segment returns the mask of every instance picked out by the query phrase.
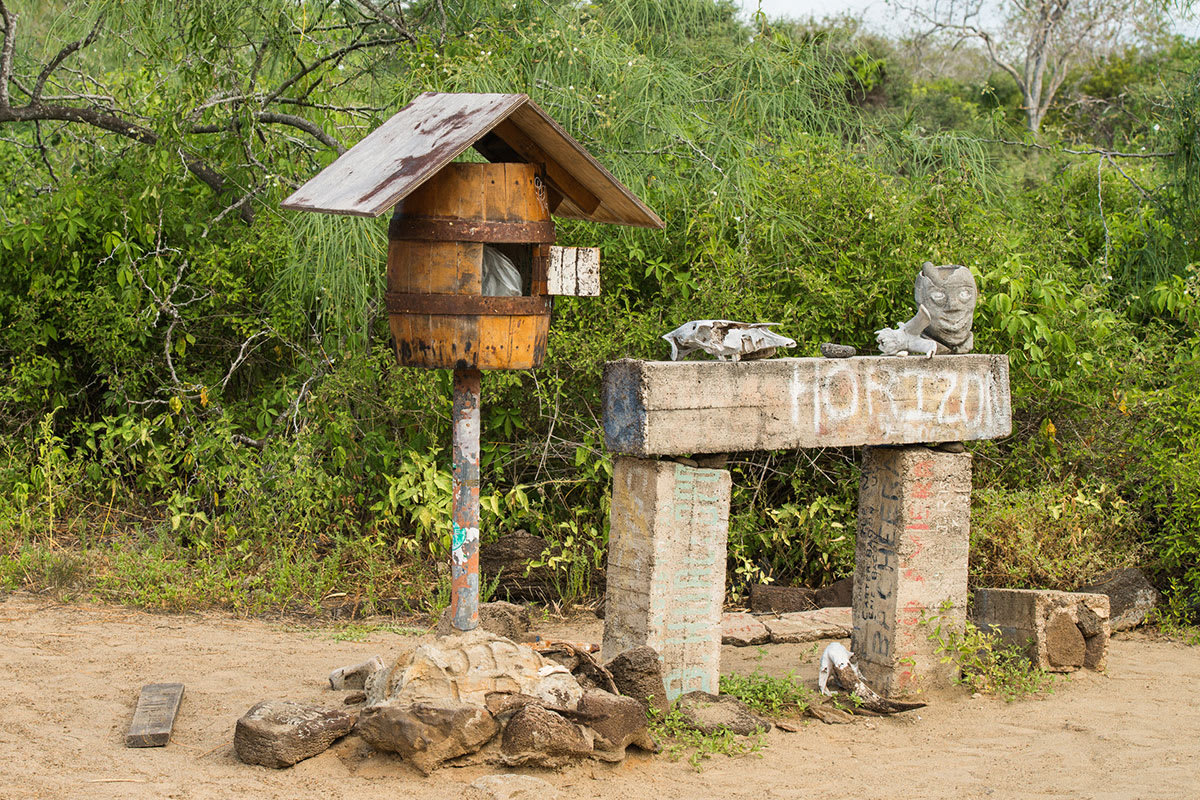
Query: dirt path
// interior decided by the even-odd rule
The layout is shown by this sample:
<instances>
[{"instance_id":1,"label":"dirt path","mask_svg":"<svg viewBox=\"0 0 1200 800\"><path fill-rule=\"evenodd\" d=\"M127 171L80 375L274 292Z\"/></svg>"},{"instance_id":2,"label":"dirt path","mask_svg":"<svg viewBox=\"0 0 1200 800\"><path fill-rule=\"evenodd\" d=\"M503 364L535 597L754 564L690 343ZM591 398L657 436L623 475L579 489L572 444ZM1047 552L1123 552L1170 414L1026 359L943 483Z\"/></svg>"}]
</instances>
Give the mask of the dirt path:
<instances>
[{"instance_id":1,"label":"dirt path","mask_svg":"<svg viewBox=\"0 0 1200 800\"><path fill-rule=\"evenodd\" d=\"M231 744L234 721L254 703L268 697L330 703L324 680L328 670L378 652L385 655L413 642L413 636L377 630L358 641L337 641L341 628L204 615L166 616L102 606L62 606L19 593L0 600L0 798L123 798L334 800L338 798L483 798L469 783L496 770L482 765L444 769L425 779L390 754L366 758L350 743L284 771L245 766L236 760ZM557 773L530 771L559 787L563 798L819 798L823 800L897 798L1049 798L1192 799L1200 797L1200 649L1134 636L1113 641L1107 675L1079 674L1044 699L1012 703L957 694L936 699L927 709L888 719L861 718L849 725L809 724L798 733L771 732L761 753L735 759L716 755L699 773L686 763L636 754L620 765L589 763ZM142 684L183 681L187 691L171 744L164 748L126 750L122 741ZM758 666L774 675L796 671L815 685L814 645L778 645L765 650L725 648L724 669L744 673ZM601 624L593 620L541 628L544 633L564 638L598 640Z\"/></svg>"}]
</instances>

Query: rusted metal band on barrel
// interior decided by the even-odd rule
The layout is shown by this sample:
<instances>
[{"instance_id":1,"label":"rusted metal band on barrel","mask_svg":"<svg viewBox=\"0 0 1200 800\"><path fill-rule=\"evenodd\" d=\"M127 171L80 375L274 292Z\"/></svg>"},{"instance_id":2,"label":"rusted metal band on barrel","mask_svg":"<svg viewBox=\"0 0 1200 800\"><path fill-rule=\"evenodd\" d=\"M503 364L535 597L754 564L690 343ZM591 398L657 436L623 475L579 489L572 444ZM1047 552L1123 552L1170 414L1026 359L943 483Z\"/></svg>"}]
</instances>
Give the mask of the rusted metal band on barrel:
<instances>
[{"instance_id":1,"label":"rusted metal band on barrel","mask_svg":"<svg viewBox=\"0 0 1200 800\"><path fill-rule=\"evenodd\" d=\"M452 241L498 243L553 243L556 239L555 228L553 220L514 222L455 219L444 218L392 216L389 225L389 240L411 240L447 242Z\"/></svg>"},{"instance_id":2,"label":"rusted metal band on barrel","mask_svg":"<svg viewBox=\"0 0 1200 800\"><path fill-rule=\"evenodd\" d=\"M461 316L534 316L549 315L551 311L551 298L543 296L523 296L501 297L469 295L416 294L386 293L387 312L394 314L415 314Z\"/></svg>"}]
</instances>

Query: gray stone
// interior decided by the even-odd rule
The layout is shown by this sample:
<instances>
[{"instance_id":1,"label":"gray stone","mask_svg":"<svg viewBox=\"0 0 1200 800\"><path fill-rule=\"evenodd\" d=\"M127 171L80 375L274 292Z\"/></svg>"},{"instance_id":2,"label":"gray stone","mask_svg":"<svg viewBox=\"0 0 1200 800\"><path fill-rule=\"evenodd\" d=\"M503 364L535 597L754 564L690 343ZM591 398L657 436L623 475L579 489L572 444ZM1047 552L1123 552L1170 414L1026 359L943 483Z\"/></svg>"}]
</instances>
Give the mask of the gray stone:
<instances>
[{"instance_id":1,"label":"gray stone","mask_svg":"<svg viewBox=\"0 0 1200 800\"><path fill-rule=\"evenodd\" d=\"M968 354L973 346L972 325L978 290L974 277L968 268L958 265L946 265L936 266L926 260L916 277L914 296L919 309L914 317L896 328L877 331L877 342L883 354L890 355L918 352L943 354Z\"/></svg>"},{"instance_id":2,"label":"gray stone","mask_svg":"<svg viewBox=\"0 0 1200 800\"><path fill-rule=\"evenodd\" d=\"M721 643L736 646L750 646L764 643L770 641L770 633L764 623L757 617L751 614L743 612L732 612L722 614L721 625Z\"/></svg>"},{"instance_id":3,"label":"gray stone","mask_svg":"<svg viewBox=\"0 0 1200 800\"><path fill-rule=\"evenodd\" d=\"M819 608L838 607L848 607L852 605L853 593L853 577L848 577L836 581L826 586L816 590L816 603Z\"/></svg>"},{"instance_id":4,"label":"gray stone","mask_svg":"<svg viewBox=\"0 0 1200 800\"><path fill-rule=\"evenodd\" d=\"M867 356L850 359L785 358L751 362L651 362L632 360L609 362L605 367L603 390L605 442L610 452L638 457L804 448L911 444L996 438L1008 435L1012 428L1007 356L974 354L926 359Z\"/></svg>"},{"instance_id":5,"label":"gray stone","mask_svg":"<svg viewBox=\"0 0 1200 800\"><path fill-rule=\"evenodd\" d=\"M719 676L721 611L724 598L725 558L731 478L727 470L698 469L671 462L620 457L615 460L614 469L603 651L607 657L646 644L661 654L668 700L692 689L716 690Z\"/></svg>"},{"instance_id":6,"label":"gray stone","mask_svg":"<svg viewBox=\"0 0 1200 800\"><path fill-rule=\"evenodd\" d=\"M486 708L473 704L445 700L436 702L421 702L409 704L390 703L366 708L361 713L355 731L376 749L395 752L426 775L446 760L476 752L499 732L499 725Z\"/></svg>"},{"instance_id":7,"label":"gray stone","mask_svg":"<svg viewBox=\"0 0 1200 800\"><path fill-rule=\"evenodd\" d=\"M624 759L626 748L631 744L648 751L657 751L656 746L649 733L646 713L642 705L634 698L615 695L601 690L592 689L586 691L580 701L575 719L588 727L594 734L594 754L597 759L616 762Z\"/></svg>"},{"instance_id":8,"label":"gray stone","mask_svg":"<svg viewBox=\"0 0 1200 800\"><path fill-rule=\"evenodd\" d=\"M556 800L561 796L559 790L550 783L534 776L513 774L499 774L481 777L470 784L470 786L484 793L492 800Z\"/></svg>"},{"instance_id":9,"label":"gray stone","mask_svg":"<svg viewBox=\"0 0 1200 800\"><path fill-rule=\"evenodd\" d=\"M852 613L850 607L821 609L783 614L776 618L768 617L762 618L772 643L800 643L828 639L838 639L850 636L852 629Z\"/></svg>"},{"instance_id":10,"label":"gray stone","mask_svg":"<svg viewBox=\"0 0 1200 800\"><path fill-rule=\"evenodd\" d=\"M245 763L275 768L284 768L325 751L335 740L349 732L355 723L355 716L342 710L321 708L282 700L267 700L257 704L238 720L235 727L234 744L237 757Z\"/></svg>"},{"instance_id":11,"label":"gray stone","mask_svg":"<svg viewBox=\"0 0 1200 800\"><path fill-rule=\"evenodd\" d=\"M809 610L817 607L815 590L803 587L783 586L756 584L750 587L750 610L755 613L785 613Z\"/></svg>"},{"instance_id":12,"label":"gray stone","mask_svg":"<svg viewBox=\"0 0 1200 800\"><path fill-rule=\"evenodd\" d=\"M386 666L381 656L376 655L358 664L339 668L332 671L329 676L330 688L334 690L363 690L368 677L377 671L384 669Z\"/></svg>"},{"instance_id":13,"label":"gray stone","mask_svg":"<svg viewBox=\"0 0 1200 800\"><path fill-rule=\"evenodd\" d=\"M738 735L748 735L760 732L769 732L773 723L755 716L740 700L728 695L717 695L699 691L693 691L680 697L677 702L677 708L689 727L706 735L726 730Z\"/></svg>"},{"instance_id":14,"label":"gray stone","mask_svg":"<svg viewBox=\"0 0 1200 800\"><path fill-rule=\"evenodd\" d=\"M531 623L529 611L525 606L503 601L496 601L479 604L479 624L478 628L515 641L519 641L530 631ZM447 608L443 612L439 620L436 631L439 636L444 636L460 633L453 627L451 609Z\"/></svg>"},{"instance_id":15,"label":"gray stone","mask_svg":"<svg viewBox=\"0 0 1200 800\"><path fill-rule=\"evenodd\" d=\"M949 685L957 675L957 666L943 661L923 622L936 618L945 630L962 630L966 621L971 475L971 455L937 452L924 447L878 448L865 449L860 486L854 586L852 651L857 655L861 672L869 684L885 697L909 696L928 688Z\"/></svg>"},{"instance_id":16,"label":"gray stone","mask_svg":"<svg viewBox=\"0 0 1200 800\"><path fill-rule=\"evenodd\" d=\"M1081 592L1106 594L1109 598L1111 617L1109 621L1112 631L1129 630L1143 623L1159 602L1159 594L1146 578L1143 572L1135 567L1110 571L1102 574L1091 584L1080 589Z\"/></svg>"},{"instance_id":17,"label":"gray stone","mask_svg":"<svg viewBox=\"0 0 1200 800\"><path fill-rule=\"evenodd\" d=\"M972 617L979 627L996 631L1005 642L1022 650L1034 666L1051 671L1068 672L1081 667L1101 671L1105 669L1110 630L1108 598L1105 594L1034 590L981 588L975 590Z\"/></svg>"},{"instance_id":18,"label":"gray stone","mask_svg":"<svg viewBox=\"0 0 1200 800\"><path fill-rule=\"evenodd\" d=\"M572 674L560 671L540 676L542 668L555 665L530 648L484 630L477 630L445 637L432 644L423 645L398 659L390 668L374 673L366 685L367 700L372 706L388 702L410 703L421 701L459 700L483 706L489 693L522 693L537 697L552 705L574 707L584 691Z\"/></svg>"},{"instance_id":19,"label":"gray stone","mask_svg":"<svg viewBox=\"0 0 1200 800\"><path fill-rule=\"evenodd\" d=\"M820 351L823 357L828 358L848 358L853 357L858 353L854 346L825 342L820 345Z\"/></svg>"},{"instance_id":20,"label":"gray stone","mask_svg":"<svg viewBox=\"0 0 1200 800\"><path fill-rule=\"evenodd\" d=\"M549 710L536 705L528 705L513 715L505 727L500 748L502 762L509 766L527 765L557 768L577 759L589 757L593 752L593 733Z\"/></svg>"},{"instance_id":21,"label":"gray stone","mask_svg":"<svg viewBox=\"0 0 1200 800\"><path fill-rule=\"evenodd\" d=\"M647 714L651 708L656 709L660 718L665 718L671 706L666 694L660 656L652 647L640 646L622 652L605 665L611 675L621 695L633 698L642 705Z\"/></svg>"}]
</instances>

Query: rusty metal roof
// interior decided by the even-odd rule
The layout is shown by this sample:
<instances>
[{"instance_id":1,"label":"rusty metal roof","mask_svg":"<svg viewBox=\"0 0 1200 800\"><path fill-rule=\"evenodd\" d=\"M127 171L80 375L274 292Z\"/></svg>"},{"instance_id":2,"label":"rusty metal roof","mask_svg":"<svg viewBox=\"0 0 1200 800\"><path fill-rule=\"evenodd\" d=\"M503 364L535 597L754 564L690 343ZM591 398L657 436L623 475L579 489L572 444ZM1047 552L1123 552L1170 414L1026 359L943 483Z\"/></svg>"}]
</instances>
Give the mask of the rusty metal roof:
<instances>
[{"instance_id":1,"label":"rusty metal roof","mask_svg":"<svg viewBox=\"0 0 1200 800\"><path fill-rule=\"evenodd\" d=\"M283 208L349 215L377 216L388 210L471 146L490 161L538 163L544 165L552 213L558 216L614 224L661 228L664 222L611 174L525 94L431 93L425 92L284 200Z\"/></svg>"}]
</instances>

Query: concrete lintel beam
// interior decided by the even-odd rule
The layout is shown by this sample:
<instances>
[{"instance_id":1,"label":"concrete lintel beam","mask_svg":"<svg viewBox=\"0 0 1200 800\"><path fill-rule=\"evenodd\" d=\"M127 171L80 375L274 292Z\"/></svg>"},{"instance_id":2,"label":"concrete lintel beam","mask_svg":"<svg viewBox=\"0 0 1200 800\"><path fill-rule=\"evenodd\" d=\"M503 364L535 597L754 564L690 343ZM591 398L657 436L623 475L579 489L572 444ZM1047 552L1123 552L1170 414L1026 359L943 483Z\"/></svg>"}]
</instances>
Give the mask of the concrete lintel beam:
<instances>
[{"instance_id":1,"label":"concrete lintel beam","mask_svg":"<svg viewBox=\"0 0 1200 800\"><path fill-rule=\"evenodd\" d=\"M606 446L611 452L642 457L670 455L843 446L910 444L1000 438L1012 432L1008 359L1005 355L971 354L930 358L867 356L846 359L784 358L744 362L697 361L655 362L626 359L605 364L603 406Z\"/></svg>"}]
</instances>

